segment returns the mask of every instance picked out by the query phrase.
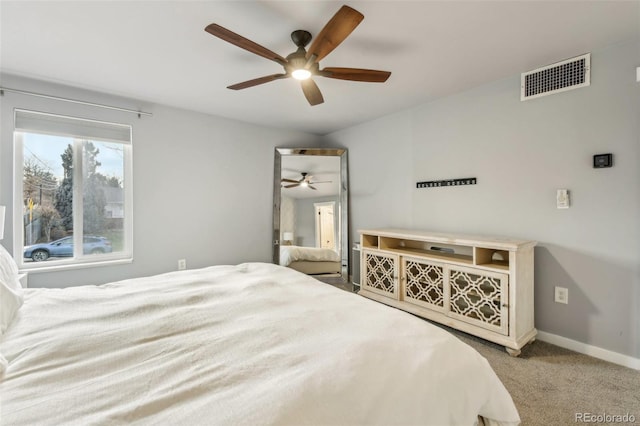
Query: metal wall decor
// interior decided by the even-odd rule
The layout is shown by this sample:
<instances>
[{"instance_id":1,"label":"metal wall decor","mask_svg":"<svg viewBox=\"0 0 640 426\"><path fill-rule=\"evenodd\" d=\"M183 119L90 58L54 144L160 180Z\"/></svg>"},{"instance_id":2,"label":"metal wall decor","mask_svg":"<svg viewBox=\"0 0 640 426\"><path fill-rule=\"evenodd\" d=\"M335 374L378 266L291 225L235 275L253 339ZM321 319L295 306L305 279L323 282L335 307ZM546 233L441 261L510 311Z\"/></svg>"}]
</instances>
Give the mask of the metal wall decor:
<instances>
[{"instance_id":1,"label":"metal wall decor","mask_svg":"<svg viewBox=\"0 0 640 426\"><path fill-rule=\"evenodd\" d=\"M470 178L460 178L443 180L433 181L424 181L416 183L416 188L426 188L441 187L458 186L475 185L477 182L477 178L472 177Z\"/></svg>"}]
</instances>

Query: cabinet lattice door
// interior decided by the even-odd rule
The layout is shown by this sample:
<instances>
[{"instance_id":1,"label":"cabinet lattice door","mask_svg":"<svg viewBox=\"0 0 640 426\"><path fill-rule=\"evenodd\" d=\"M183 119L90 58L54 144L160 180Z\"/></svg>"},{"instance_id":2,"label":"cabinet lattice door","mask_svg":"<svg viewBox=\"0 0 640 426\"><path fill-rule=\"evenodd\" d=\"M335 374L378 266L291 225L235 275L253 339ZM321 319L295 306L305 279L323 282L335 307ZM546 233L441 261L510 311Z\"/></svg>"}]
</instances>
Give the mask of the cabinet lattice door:
<instances>
[{"instance_id":1,"label":"cabinet lattice door","mask_svg":"<svg viewBox=\"0 0 640 426\"><path fill-rule=\"evenodd\" d=\"M364 261L364 272L363 270L364 279L362 283L363 287L373 292L381 294L388 297L396 297L397 293L398 269L398 265L399 259L397 255L383 254L366 251L363 251Z\"/></svg>"},{"instance_id":2,"label":"cabinet lattice door","mask_svg":"<svg viewBox=\"0 0 640 426\"><path fill-rule=\"evenodd\" d=\"M424 261L426 260L407 257L403 257L403 266L405 282L403 289L403 297L405 301L439 311L444 311L445 307L445 300L447 299L445 282L445 270L443 264Z\"/></svg>"},{"instance_id":3,"label":"cabinet lattice door","mask_svg":"<svg viewBox=\"0 0 640 426\"><path fill-rule=\"evenodd\" d=\"M449 279L450 303L448 315L454 318L506 335L508 334L508 275L455 266L449 268Z\"/></svg>"}]
</instances>

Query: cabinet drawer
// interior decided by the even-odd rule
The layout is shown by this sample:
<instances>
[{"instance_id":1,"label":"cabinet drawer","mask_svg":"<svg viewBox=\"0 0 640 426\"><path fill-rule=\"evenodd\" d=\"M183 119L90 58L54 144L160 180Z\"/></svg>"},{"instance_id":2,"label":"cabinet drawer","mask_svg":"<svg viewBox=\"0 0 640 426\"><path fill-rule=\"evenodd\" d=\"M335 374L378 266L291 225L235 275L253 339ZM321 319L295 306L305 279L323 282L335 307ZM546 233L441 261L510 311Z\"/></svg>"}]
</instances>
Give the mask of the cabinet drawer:
<instances>
[{"instance_id":1,"label":"cabinet drawer","mask_svg":"<svg viewBox=\"0 0 640 426\"><path fill-rule=\"evenodd\" d=\"M363 264L361 270L362 274L362 278L361 282L362 288L392 298L397 299L398 291L398 271L399 257L396 255L376 252L374 251L363 250L362 255Z\"/></svg>"},{"instance_id":2,"label":"cabinet drawer","mask_svg":"<svg viewBox=\"0 0 640 426\"><path fill-rule=\"evenodd\" d=\"M448 271L449 299L448 316L504 335L508 335L508 275L470 268L455 266L450 266Z\"/></svg>"},{"instance_id":3,"label":"cabinet drawer","mask_svg":"<svg viewBox=\"0 0 640 426\"><path fill-rule=\"evenodd\" d=\"M402 257L402 275L404 284L402 287L402 296L404 301L434 310L442 312L445 310L445 302L448 298L445 276L445 265L437 262L426 261L420 258L406 257Z\"/></svg>"}]
</instances>

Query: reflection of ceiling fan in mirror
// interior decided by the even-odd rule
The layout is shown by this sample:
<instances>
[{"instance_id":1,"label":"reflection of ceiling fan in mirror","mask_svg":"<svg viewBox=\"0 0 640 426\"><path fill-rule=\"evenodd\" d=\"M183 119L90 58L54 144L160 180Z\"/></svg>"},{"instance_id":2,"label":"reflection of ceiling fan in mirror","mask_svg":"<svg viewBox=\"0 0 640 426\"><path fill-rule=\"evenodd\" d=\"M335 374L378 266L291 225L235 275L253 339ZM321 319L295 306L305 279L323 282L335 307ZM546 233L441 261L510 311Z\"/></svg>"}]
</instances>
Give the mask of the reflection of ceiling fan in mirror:
<instances>
[{"instance_id":1,"label":"reflection of ceiling fan in mirror","mask_svg":"<svg viewBox=\"0 0 640 426\"><path fill-rule=\"evenodd\" d=\"M306 172L301 172L302 177L298 180L288 179L285 178L281 179L281 183L289 183L289 185L283 185L284 188L307 187L313 190L318 190L311 185L325 183L330 183L333 181L312 181L313 176L310 175Z\"/></svg>"},{"instance_id":2,"label":"reflection of ceiling fan in mirror","mask_svg":"<svg viewBox=\"0 0 640 426\"><path fill-rule=\"evenodd\" d=\"M276 62L284 68L283 73L274 74L235 84L227 87L230 89L238 90L256 86L276 80L292 77L301 81L302 90L310 105L317 105L325 102L318 87L311 77L318 76L335 79L381 83L386 81L391 73L386 71L352 68L330 67L320 69L319 62L345 40L364 18L361 13L347 6L342 6L314 39L308 51L304 48L312 39L311 34L304 30L296 30L291 35L292 40L298 48L296 52L292 53L285 58L254 42L214 23L207 26L205 31L225 41L250 52Z\"/></svg>"}]
</instances>

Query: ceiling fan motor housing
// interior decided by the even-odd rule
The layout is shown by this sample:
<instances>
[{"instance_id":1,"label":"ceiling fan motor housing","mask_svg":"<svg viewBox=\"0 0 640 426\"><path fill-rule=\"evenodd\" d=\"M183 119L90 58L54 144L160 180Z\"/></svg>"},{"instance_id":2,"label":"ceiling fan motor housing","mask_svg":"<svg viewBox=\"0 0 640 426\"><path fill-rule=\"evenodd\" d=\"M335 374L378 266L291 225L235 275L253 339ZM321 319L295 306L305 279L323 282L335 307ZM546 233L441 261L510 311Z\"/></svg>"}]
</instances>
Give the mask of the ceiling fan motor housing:
<instances>
[{"instance_id":1,"label":"ceiling fan motor housing","mask_svg":"<svg viewBox=\"0 0 640 426\"><path fill-rule=\"evenodd\" d=\"M303 69L308 69L312 74L316 74L319 69L319 64L316 62L313 63L307 68L308 61L306 57L306 50L301 45L296 52L292 53L286 57L288 63L284 66L286 73L291 73L296 70Z\"/></svg>"},{"instance_id":2,"label":"ceiling fan motor housing","mask_svg":"<svg viewBox=\"0 0 640 426\"><path fill-rule=\"evenodd\" d=\"M307 61L306 58L306 52L303 47L299 47L297 51L287 56L286 58L288 62L285 68L289 70L292 70L304 68Z\"/></svg>"},{"instance_id":3,"label":"ceiling fan motor housing","mask_svg":"<svg viewBox=\"0 0 640 426\"><path fill-rule=\"evenodd\" d=\"M308 31L302 30L296 30L291 33L291 38L295 45L303 48L308 45L312 38L312 36Z\"/></svg>"}]
</instances>

